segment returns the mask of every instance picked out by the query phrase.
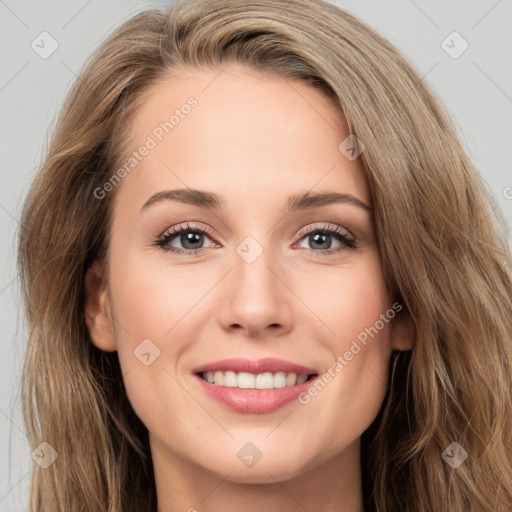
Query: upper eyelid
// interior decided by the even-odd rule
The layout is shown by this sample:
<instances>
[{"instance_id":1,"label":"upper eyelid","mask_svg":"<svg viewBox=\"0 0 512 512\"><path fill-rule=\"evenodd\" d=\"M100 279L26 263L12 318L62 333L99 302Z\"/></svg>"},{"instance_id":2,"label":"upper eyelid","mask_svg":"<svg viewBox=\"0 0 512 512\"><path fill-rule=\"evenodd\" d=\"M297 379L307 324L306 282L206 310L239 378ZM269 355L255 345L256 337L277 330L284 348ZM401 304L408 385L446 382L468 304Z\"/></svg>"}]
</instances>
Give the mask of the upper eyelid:
<instances>
[{"instance_id":1,"label":"upper eyelid","mask_svg":"<svg viewBox=\"0 0 512 512\"><path fill-rule=\"evenodd\" d=\"M163 237L172 234L177 231L195 231L193 230L200 231L213 236L212 229L205 227L201 225L192 225L191 227L187 221L186 224L187 225L179 224L168 229L162 233L161 237ZM324 222L322 226L314 225L310 225L305 228L303 228L299 231L299 235L302 236L312 231L320 231L323 229L327 229L331 230L339 228L344 231L350 236L355 238L350 231L346 228L332 223Z\"/></svg>"},{"instance_id":2,"label":"upper eyelid","mask_svg":"<svg viewBox=\"0 0 512 512\"><path fill-rule=\"evenodd\" d=\"M357 239L347 228L331 223L325 222L320 225L310 225L300 230L297 236L302 239L310 233L318 231L330 231L335 232L339 229L344 232L340 233L335 233L341 236L346 235L347 238L355 242ZM179 224L167 230L157 238L160 240L164 239L170 236L173 238L183 232L192 231L197 231L210 237L215 239L212 229L201 225L190 225L188 221L184 224ZM215 240L211 240L215 243L220 243Z\"/></svg>"},{"instance_id":3,"label":"upper eyelid","mask_svg":"<svg viewBox=\"0 0 512 512\"><path fill-rule=\"evenodd\" d=\"M355 239L356 237L347 229L341 226L333 224L326 223L322 226L309 226L299 231L299 236L303 237L311 232L326 230L327 231L336 231L339 229L343 231L349 237ZM337 234L343 234L342 232Z\"/></svg>"}]
</instances>

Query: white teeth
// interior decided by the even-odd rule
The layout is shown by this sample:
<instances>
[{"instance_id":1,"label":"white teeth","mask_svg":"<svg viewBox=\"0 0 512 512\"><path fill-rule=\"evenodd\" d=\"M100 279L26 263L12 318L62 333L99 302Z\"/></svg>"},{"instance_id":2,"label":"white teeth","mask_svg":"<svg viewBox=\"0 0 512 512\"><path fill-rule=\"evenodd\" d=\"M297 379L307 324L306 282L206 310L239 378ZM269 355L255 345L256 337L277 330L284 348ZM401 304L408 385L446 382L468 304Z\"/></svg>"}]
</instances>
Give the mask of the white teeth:
<instances>
[{"instance_id":1,"label":"white teeth","mask_svg":"<svg viewBox=\"0 0 512 512\"><path fill-rule=\"evenodd\" d=\"M256 376L253 374L248 373L244 372L240 372L237 376L237 380L238 388L255 388L255 384Z\"/></svg>"},{"instance_id":2,"label":"white teeth","mask_svg":"<svg viewBox=\"0 0 512 512\"><path fill-rule=\"evenodd\" d=\"M218 384L219 385L223 385L224 377L224 373L221 371L215 371L214 376L214 382Z\"/></svg>"},{"instance_id":3,"label":"white teeth","mask_svg":"<svg viewBox=\"0 0 512 512\"><path fill-rule=\"evenodd\" d=\"M220 385L230 387L236 387L244 389L265 389L282 388L301 384L307 381L308 375L298 375L292 372L288 373L282 371L274 373L268 372L256 375L248 372L220 371L209 371L202 374L203 378L211 384Z\"/></svg>"},{"instance_id":4,"label":"white teeth","mask_svg":"<svg viewBox=\"0 0 512 512\"><path fill-rule=\"evenodd\" d=\"M297 382L296 380L297 385L300 384L304 383L307 379L307 375L299 375L297 378Z\"/></svg>"},{"instance_id":5,"label":"white teeth","mask_svg":"<svg viewBox=\"0 0 512 512\"><path fill-rule=\"evenodd\" d=\"M237 387L238 381L236 372L232 371L225 371L224 374L223 385L229 387Z\"/></svg>"},{"instance_id":6,"label":"white teeth","mask_svg":"<svg viewBox=\"0 0 512 512\"><path fill-rule=\"evenodd\" d=\"M256 389L272 389L274 386L274 378L272 374L273 373L268 372L263 374L258 374L256 378Z\"/></svg>"},{"instance_id":7,"label":"white teeth","mask_svg":"<svg viewBox=\"0 0 512 512\"><path fill-rule=\"evenodd\" d=\"M292 386L296 384L297 374L295 373L290 373L287 375L286 382L286 386Z\"/></svg>"},{"instance_id":8,"label":"white teeth","mask_svg":"<svg viewBox=\"0 0 512 512\"><path fill-rule=\"evenodd\" d=\"M273 376L274 380L274 387L277 388L281 388L286 387L286 373L284 372L278 372Z\"/></svg>"}]
</instances>

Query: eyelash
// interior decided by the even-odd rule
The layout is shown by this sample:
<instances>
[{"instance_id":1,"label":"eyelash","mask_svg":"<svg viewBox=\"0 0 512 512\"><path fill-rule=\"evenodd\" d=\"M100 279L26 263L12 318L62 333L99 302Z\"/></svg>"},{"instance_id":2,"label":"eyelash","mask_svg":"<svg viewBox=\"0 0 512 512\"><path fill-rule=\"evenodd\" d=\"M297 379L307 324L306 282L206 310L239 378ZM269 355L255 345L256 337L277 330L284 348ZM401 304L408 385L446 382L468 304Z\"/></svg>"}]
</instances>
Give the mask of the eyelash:
<instances>
[{"instance_id":1,"label":"eyelash","mask_svg":"<svg viewBox=\"0 0 512 512\"><path fill-rule=\"evenodd\" d=\"M203 251L208 248L190 249L181 249L169 246L168 243L181 234L189 232L203 234L212 237L210 229L197 226L191 226L187 223L186 227L182 226L178 226L173 228L156 239L153 245L161 248L165 251L176 254L186 254L193 257L202 255ZM303 249L309 253L320 254L324 256L335 254L348 249L355 249L357 246L356 239L349 236L347 232L339 226L331 227L326 225L322 227L307 228L300 233L300 240L302 240L312 233L320 233L330 235L334 235L342 244L339 248L326 250Z\"/></svg>"}]
</instances>

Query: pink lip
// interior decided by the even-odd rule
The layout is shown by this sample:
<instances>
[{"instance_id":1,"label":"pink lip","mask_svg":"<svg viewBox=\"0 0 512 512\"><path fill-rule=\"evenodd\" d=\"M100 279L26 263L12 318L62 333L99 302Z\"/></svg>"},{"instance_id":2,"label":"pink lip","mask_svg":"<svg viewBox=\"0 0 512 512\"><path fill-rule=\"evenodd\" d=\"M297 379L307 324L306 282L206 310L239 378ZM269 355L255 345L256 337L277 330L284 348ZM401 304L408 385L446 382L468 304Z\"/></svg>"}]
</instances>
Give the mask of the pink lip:
<instances>
[{"instance_id":1,"label":"pink lip","mask_svg":"<svg viewBox=\"0 0 512 512\"><path fill-rule=\"evenodd\" d=\"M207 371L226 371L245 372L255 374L259 374L267 372L275 373L281 371L288 373L295 373L299 375L304 374L308 374L318 373L318 371L313 369L284 360L275 358L264 358L255 361L241 358L222 359L221 360L200 366L192 370L193 373L199 373Z\"/></svg>"},{"instance_id":2,"label":"pink lip","mask_svg":"<svg viewBox=\"0 0 512 512\"><path fill-rule=\"evenodd\" d=\"M306 390L318 376L318 372L310 368L283 360L272 358L266 358L255 361L238 358L236 359L227 359L203 365L194 369L195 377L204 391L212 398L235 411L243 413L266 413L274 411L296 399L298 395ZM301 375L317 374L315 378L298 385L281 388L265 389L243 389L210 384L199 375L206 371L225 371L246 372L256 374L268 372L275 373L279 371Z\"/></svg>"},{"instance_id":3,"label":"pink lip","mask_svg":"<svg viewBox=\"0 0 512 512\"><path fill-rule=\"evenodd\" d=\"M276 410L297 398L299 394L305 391L315 381L318 376L302 384L283 388L265 389L260 390L254 389L243 389L217 385L208 383L199 376L195 376L206 393L212 398L238 412L247 413L267 413Z\"/></svg>"}]
</instances>

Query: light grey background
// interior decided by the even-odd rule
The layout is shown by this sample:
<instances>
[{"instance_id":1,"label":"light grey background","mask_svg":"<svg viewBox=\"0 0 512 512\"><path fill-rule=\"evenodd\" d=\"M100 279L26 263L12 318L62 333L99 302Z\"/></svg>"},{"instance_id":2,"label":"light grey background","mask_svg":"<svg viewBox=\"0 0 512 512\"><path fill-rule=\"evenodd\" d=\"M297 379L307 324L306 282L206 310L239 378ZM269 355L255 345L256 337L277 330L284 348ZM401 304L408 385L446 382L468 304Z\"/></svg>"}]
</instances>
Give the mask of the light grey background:
<instances>
[{"instance_id":1,"label":"light grey background","mask_svg":"<svg viewBox=\"0 0 512 512\"><path fill-rule=\"evenodd\" d=\"M26 510L29 484L29 471L32 461L21 416L19 384L27 333L21 307L16 263L16 239L22 202L47 146L47 140L64 96L85 60L112 29L154 1L73 0L64 2L0 0L0 120L0 181L0 315L2 338L0 370L0 512ZM512 227L512 33L509 28L512 21L512 0L393 0L340 0L331 2L352 12L377 29L409 57L438 95L453 117L467 151L487 182L508 222ZM44 30L58 42L58 49L44 60L30 47ZM457 58L452 57L465 46L464 39L470 47ZM451 35L455 31L461 35Z\"/></svg>"}]
</instances>

